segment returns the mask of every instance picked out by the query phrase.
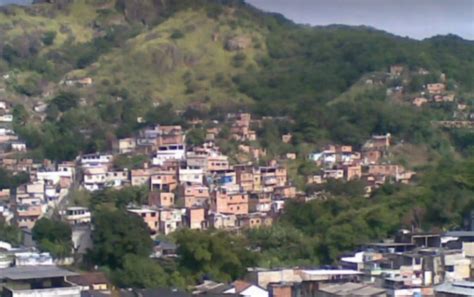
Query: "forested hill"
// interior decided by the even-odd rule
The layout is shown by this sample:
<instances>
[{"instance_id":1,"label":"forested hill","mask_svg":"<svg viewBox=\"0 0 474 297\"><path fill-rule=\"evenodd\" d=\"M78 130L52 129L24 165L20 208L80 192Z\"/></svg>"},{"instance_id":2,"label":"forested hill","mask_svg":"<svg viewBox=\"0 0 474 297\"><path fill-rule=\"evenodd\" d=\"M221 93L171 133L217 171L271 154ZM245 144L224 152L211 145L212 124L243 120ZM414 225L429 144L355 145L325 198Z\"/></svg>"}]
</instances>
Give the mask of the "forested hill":
<instances>
[{"instance_id":1,"label":"forested hill","mask_svg":"<svg viewBox=\"0 0 474 297\"><path fill-rule=\"evenodd\" d=\"M384 90L372 90L359 100L343 104L331 104L367 74L387 70L390 65L401 64L412 70L423 68L433 75L423 78L421 82L435 82L442 72L457 90L469 97L474 88L474 44L455 36L441 36L419 41L399 37L370 28L341 26L313 27L297 25L277 14L265 13L239 0L36 0L32 6L6 6L0 8L0 65L2 97L18 104L16 129L35 151L37 157L45 156L52 159L70 159L80 152L110 149L112 139L129 135L138 129L137 118L144 118L147 125L156 122L176 122L180 119L156 118L164 112L156 108L157 103L173 103L171 109L190 109L204 111L249 110L261 115L286 115L298 120L293 128L300 140L311 143L319 139L358 144L368 135L393 130L394 135L411 140L428 141L434 134L428 123L435 116L431 113L419 113L406 106L393 106L385 99ZM34 112L34 106L48 105L45 114ZM58 147L56 143L67 143L66 147Z\"/></svg>"}]
</instances>

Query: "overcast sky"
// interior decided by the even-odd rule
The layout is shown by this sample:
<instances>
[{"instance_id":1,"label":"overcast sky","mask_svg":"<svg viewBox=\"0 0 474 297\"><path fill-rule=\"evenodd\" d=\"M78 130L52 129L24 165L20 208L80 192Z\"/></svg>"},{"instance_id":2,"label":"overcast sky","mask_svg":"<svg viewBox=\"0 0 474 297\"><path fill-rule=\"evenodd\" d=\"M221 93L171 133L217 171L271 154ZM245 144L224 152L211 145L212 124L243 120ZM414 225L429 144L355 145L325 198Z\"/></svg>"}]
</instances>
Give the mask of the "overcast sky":
<instances>
[{"instance_id":1,"label":"overcast sky","mask_svg":"<svg viewBox=\"0 0 474 297\"><path fill-rule=\"evenodd\" d=\"M435 35L452 33L474 41L474 0L245 0L250 4L268 11L277 12L298 23L317 25L342 24L353 25L365 25L370 26L403 36L421 39ZM31 0L0 0L0 5L10 3L27 3Z\"/></svg>"},{"instance_id":2,"label":"overcast sky","mask_svg":"<svg viewBox=\"0 0 474 297\"><path fill-rule=\"evenodd\" d=\"M399 35L420 39L439 34L453 33L468 39L474 40L474 0L245 0L250 4L268 11L277 12L298 23L317 25L342 24L353 25L367 25Z\"/></svg>"}]
</instances>

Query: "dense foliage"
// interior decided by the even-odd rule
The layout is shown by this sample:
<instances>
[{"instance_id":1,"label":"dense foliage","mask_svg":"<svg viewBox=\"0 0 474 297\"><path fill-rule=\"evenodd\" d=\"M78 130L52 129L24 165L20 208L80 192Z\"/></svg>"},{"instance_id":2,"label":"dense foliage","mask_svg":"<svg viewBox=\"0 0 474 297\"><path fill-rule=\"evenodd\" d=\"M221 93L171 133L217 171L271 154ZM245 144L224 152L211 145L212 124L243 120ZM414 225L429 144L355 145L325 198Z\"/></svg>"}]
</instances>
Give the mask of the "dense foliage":
<instances>
[{"instance_id":1,"label":"dense foliage","mask_svg":"<svg viewBox=\"0 0 474 297\"><path fill-rule=\"evenodd\" d=\"M286 205L285 212L281 221L271 228L251 231L247 235L254 247L261 248L261 265L277 266L287 264L307 264L330 263L336 260L342 253L352 251L360 245L370 241L376 241L393 235L400 228L420 230L450 230L463 228L465 219L470 211L474 209L474 158L464 162L445 160L438 166L431 169L422 179L418 186L386 185L379 189L372 198L355 197L348 193L341 192L326 201L313 201L308 203L291 202Z\"/></svg>"},{"instance_id":2,"label":"dense foliage","mask_svg":"<svg viewBox=\"0 0 474 297\"><path fill-rule=\"evenodd\" d=\"M61 221L53 220L47 218L43 218L37 221L32 231L33 239L39 244L39 248L43 251L50 252L52 256L58 258L62 258L71 255L72 251L72 232L71 228L69 224Z\"/></svg>"},{"instance_id":3,"label":"dense foliage","mask_svg":"<svg viewBox=\"0 0 474 297\"><path fill-rule=\"evenodd\" d=\"M94 247L90 252L89 256L92 263L109 267L113 269L121 268L125 268L125 257L129 254L141 257L146 257L150 255L152 247L152 241L149 236L149 232L148 228L140 217L120 210L103 210L95 213L94 218L94 230L92 234L92 239Z\"/></svg>"}]
</instances>

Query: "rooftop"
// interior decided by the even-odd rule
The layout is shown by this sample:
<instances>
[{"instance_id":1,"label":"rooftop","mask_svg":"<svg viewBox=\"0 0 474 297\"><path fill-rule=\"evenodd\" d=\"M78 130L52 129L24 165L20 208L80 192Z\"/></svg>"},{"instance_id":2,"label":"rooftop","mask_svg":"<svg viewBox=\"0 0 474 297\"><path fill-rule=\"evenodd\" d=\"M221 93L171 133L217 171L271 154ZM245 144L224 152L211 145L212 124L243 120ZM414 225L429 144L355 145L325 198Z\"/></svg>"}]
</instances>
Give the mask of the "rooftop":
<instances>
[{"instance_id":1,"label":"rooftop","mask_svg":"<svg viewBox=\"0 0 474 297\"><path fill-rule=\"evenodd\" d=\"M18 267L12 267L0 269L0 279L17 280L17 281L22 280L36 279L49 278L72 276L78 275L77 273L54 266L20 266Z\"/></svg>"}]
</instances>

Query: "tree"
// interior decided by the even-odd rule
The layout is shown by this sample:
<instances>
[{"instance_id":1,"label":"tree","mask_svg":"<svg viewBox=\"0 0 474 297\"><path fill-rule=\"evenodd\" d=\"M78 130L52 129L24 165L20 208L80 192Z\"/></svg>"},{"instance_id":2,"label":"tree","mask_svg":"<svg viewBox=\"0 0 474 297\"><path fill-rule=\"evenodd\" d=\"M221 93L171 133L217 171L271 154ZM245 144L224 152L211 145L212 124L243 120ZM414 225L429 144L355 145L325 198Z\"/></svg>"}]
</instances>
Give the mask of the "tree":
<instances>
[{"instance_id":1,"label":"tree","mask_svg":"<svg viewBox=\"0 0 474 297\"><path fill-rule=\"evenodd\" d=\"M93 248L89 253L88 257L94 264L99 265L107 266L113 269L121 269L125 268L125 259L126 255L131 254L140 257L148 257L152 250L153 243L149 235L149 230L147 226L140 217L120 210L105 210L94 212L94 229L92 233Z\"/></svg>"},{"instance_id":2,"label":"tree","mask_svg":"<svg viewBox=\"0 0 474 297\"><path fill-rule=\"evenodd\" d=\"M188 146L198 146L204 143L206 136L206 132L204 129L200 128L193 128L195 129L191 129L186 135L186 142Z\"/></svg>"},{"instance_id":3,"label":"tree","mask_svg":"<svg viewBox=\"0 0 474 297\"><path fill-rule=\"evenodd\" d=\"M70 225L66 223L61 221L53 220L47 218L43 218L37 221L32 231L33 239L38 243L41 250L49 252L55 257L65 257L71 255L72 245L72 231Z\"/></svg>"},{"instance_id":4,"label":"tree","mask_svg":"<svg viewBox=\"0 0 474 297\"><path fill-rule=\"evenodd\" d=\"M163 287L167 285L167 277L168 277L162 267L157 263L147 257L138 256L132 254L128 254L123 259L123 268L118 270L113 273L113 278L115 282L119 287L130 288L152 288Z\"/></svg>"},{"instance_id":5,"label":"tree","mask_svg":"<svg viewBox=\"0 0 474 297\"><path fill-rule=\"evenodd\" d=\"M1 218L0 221L0 241L8 242L14 246L16 246L22 243L22 231L18 228L14 226L10 225L7 224L3 218Z\"/></svg>"},{"instance_id":6,"label":"tree","mask_svg":"<svg viewBox=\"0 0 474 297\"><path fill-rule=\"evenodd\" d=\"M47 31L49 32L45 32L42 37L42 41L44 45L49 46L53 44L56 36L56 32L52 31Z\"/></svg>"},{"instance_id":7,"label":"tree","mask_svg":"<svg viewBox=\"0 0 474 297\"><path fill-rule=\"evenodd\" d=\"M245 272L247 267L255 265L257 261L257 255L251 252L247 249L242 237L234 236L230 234L222 232L204 232L185 229L180 231L176 235L176 242L178 246L179 260L179 266L184 275L188 275L197 280L203 277L209 277L221 281L230 281L241 277Z\"/></svg>"},{"instance_id":8,"label":"tree","mask_svg":"<svg viewBox=\"0 0 474 297\"><path fill-rule=\"evenodd\" d=\"M78 102L79 98L78 94L72 92L68 92L62 91L57 96L52 99L51 103L56 105L61 112L64 112L72 108L74 108L78 106Z\"/></svg>"}]
</instances>

